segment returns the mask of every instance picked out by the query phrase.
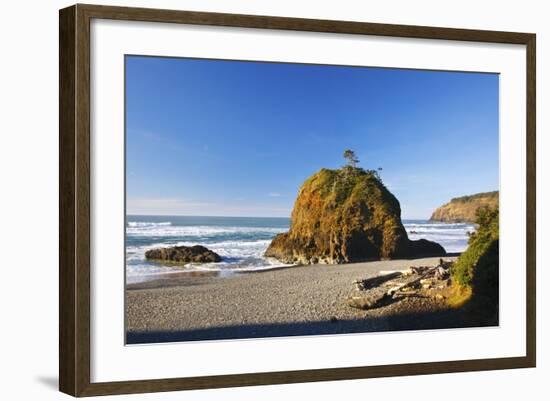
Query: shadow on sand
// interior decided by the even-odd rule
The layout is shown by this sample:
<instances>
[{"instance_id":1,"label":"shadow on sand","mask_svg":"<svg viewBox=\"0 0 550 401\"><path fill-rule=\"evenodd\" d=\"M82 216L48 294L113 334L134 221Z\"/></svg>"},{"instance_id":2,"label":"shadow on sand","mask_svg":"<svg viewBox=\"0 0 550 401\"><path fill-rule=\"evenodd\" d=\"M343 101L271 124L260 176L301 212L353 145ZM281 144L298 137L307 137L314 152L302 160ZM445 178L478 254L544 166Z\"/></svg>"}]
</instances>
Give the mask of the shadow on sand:
<instances>
[{"instance_id":1,"label":"shadow on sand","mask_svg":"<svg viewBox=\"0 0 550 401\"><path fill-rule=\"evenodd\" d=\"M220 326L182 331L129 331L126 335L126 344L140 344L191 341L241 339L343 334L378 332L447 329L499 326L498 308L498 240L493 242L480 258L476 266L481 266L474 279L472 297L460 308L447 308L429 312L401 313L375 317L366 315L362 318L343 320L334 318L327 321L311 321L301 322ZM366 288L376 287L391 279L398 277L401 273L392 273L387 275L370 278L363 281L362 285ZM144 289L151 284L143 284Z\"/></svg>"},{"instance_id":2,"label":"shadow on sand","mask_svg":"<svg viewBox=\"0 0 550 401\"><path fill-rule=\"evenodd\" d=\"M145 331L127 332L126 344L138 344L172 342L208 340L219 340L255 338L341 334L414 330L443 329L494 326L498 325L498 321L487 320L482 322L465 315L464 311L459 309L447 309L439 311L424 313L401 314L382 317L367 317L363 319L286 323L264 324L251 324L228 326L222 326L184 331Z\"/></svg>"}]
</instances>

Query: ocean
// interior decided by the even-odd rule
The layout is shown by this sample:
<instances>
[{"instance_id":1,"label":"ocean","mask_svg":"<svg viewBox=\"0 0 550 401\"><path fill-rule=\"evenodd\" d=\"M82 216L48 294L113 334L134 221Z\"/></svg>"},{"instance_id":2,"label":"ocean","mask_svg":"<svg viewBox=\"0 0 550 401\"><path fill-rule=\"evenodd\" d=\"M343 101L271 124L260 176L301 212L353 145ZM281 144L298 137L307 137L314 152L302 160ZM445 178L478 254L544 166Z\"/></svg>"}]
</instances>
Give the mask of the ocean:
<instances>
[{"instance_id":1,"label":"ocean","mask_svg":"<svg viewBox=\"0 0 550 401\"><path fill-rule=\"evenodd\" d=\"M290 219L284 218L174 216L142 216L133 215L127 216L126 237L126 275L128 283L144 281L166 274L181 272L182 266L169 266L145 260L145 251L157 247L181 245L189 246L198 244L203 245L222 256L222 262L202 265L185 266L185 271L215 271L222 274L270 269L287 266L275 260L264 258L263 254L274 236L288 230ZM447 252L461 252L467 248L468 233L475 230L475 225L458 223L450 224L429 222L425 220L402 220L411 240L423 238L437 242L443 246Z\"/></svg>"}]
</instances>

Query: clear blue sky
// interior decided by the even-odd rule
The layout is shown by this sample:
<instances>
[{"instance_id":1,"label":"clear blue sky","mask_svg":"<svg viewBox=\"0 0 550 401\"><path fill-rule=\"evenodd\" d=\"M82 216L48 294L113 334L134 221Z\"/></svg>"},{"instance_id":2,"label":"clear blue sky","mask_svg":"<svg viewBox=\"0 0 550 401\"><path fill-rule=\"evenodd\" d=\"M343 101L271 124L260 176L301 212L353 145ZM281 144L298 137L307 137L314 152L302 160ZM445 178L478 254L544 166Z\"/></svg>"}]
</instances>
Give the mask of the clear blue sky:
<instances>
[{"instance_id":1,"label":"clear blue sky","mask_svg":"<svg viewBox=\"0 0 550 401\"><path fill-rule=\"evenodd\" d=\"M432 210L453 197L498 189L499 178L498 157L498 75L488 74L353 67L126 56L126 104L127 212L133 214L256 216L289 216L298 190L304 180L322 167L337 168L344 164L342 153L347 148L354 149L364 168L383 168L381 175L386 185L400 200L403 218L428 218Z\"/></svg>"}]
</instances>

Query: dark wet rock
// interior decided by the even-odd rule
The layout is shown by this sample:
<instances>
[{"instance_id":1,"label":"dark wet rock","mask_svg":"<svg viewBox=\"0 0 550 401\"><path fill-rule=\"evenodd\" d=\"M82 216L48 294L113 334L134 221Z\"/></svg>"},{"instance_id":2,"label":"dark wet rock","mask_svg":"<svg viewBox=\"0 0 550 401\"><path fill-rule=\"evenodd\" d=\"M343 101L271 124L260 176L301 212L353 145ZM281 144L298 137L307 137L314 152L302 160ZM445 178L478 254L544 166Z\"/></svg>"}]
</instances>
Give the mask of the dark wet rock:
<instances>
[{"instance_id":1,"label":"dark wet rock","mask_svg":"<svg viewBox=\"0 0 550 401\"><path fill-rule=\"evenodd\" d=\"M212 263L219 262L222 260L219 255L203 246L197 245L191 247L183 246L179 246L164 248L158 248L149 250L145 254L146 259L153 260L157 260L176 263Z\"/></svg>"}]
</instances>

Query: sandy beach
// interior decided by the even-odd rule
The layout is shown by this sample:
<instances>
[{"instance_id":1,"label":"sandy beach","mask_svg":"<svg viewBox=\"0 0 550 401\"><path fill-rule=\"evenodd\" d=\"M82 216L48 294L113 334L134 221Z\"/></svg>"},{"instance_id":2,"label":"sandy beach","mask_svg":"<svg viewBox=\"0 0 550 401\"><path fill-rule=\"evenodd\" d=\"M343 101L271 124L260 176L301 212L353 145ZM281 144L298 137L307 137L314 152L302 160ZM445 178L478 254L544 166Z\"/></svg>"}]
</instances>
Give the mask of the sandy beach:
<instances>
[{"instance_id":1,"label":"sandy beach","mask_svg":"<svg viewBox=\"0 0 550 401\"><path fill-rule=\"evenodd\" d=\"M344 300L354 292L353 281L379 275L380 271L403 270L411 266L436 265L439 258L381 261L338 265L316 265L302 266L222 277L210 274L171 274L156 280L128 285L126 293L127 329L127 344L140 343L197 340L347 333L412 329L463 327L468 324L461 318L459 311L448 309L443 301L432 298L410 298L377 309L366 311L349 307ZM451 257L445 260L455 260Z\"/></svg>"}]
</instances>

